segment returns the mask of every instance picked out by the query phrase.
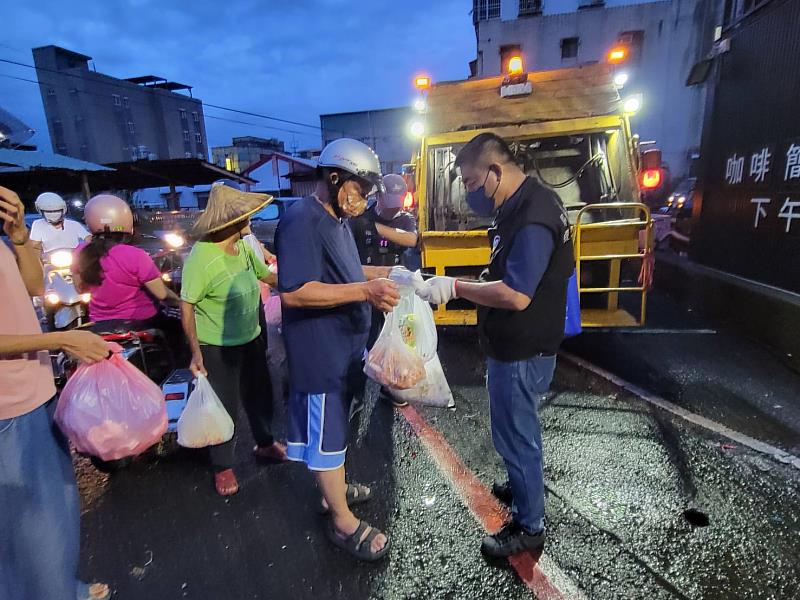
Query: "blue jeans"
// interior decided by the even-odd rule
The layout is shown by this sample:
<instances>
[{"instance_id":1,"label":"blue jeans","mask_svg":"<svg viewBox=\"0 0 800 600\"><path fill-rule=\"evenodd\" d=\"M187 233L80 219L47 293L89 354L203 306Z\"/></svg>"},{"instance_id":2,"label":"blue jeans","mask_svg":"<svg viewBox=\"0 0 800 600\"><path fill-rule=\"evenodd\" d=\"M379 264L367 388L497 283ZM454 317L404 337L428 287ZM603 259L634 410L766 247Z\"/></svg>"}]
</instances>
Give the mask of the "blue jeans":
<instances>
[{"instance_id":1,"label":"blue jeans","mask_svg":"<svg viewBox=\"0 0 800 600\"><path fill-rule=\"evenodd\" d=\"M504 460L514 500L512 510L515 520L530 532L537 532L544 529L544 486L542 460L542 441L538 410L540 398L549 390L556 364L556 356L539 356L526 360L511 362L503 362L488 358L487 381L490 403L492 435L495 448Z\"/></svg>"},{"instance_id":2,"label":"blue jeans","mask_svg":"<svg viewBox=\"0 0 800 600\"><path fill-rule=\"evenodd\" d=\"M79 557L79 501L72 461L66 441L51 418L56 402L52 401L26 414L12 419L0 420L0 598L19 600L75 600L77 596L77 573Z\"/></svg>"}]
</instances>

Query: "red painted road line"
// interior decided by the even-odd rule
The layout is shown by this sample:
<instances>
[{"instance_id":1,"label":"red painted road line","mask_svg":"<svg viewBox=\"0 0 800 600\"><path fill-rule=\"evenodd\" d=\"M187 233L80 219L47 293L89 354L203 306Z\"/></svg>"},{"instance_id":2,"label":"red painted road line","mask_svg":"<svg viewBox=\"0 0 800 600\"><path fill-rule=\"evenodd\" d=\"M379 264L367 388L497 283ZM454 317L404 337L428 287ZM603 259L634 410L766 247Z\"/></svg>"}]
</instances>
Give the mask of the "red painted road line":
<instances>
[{"instance_id":1,"label":"red painted road line","mask_svg":"<svg viewBox=\"0 0 800 600\"><path fill-rule=\"evenodd\" d=\"M439 431L428 423L411 405L399 409L432 457L440 470L450 481L464 503L487 532L493 533L500 529L509 517L509 513L467 467ZM538 600L562 600L566 598L563 594L541 569L533 555L525 553L510 558L509 561L519 576Z\"/></svg>"}]
</instances>

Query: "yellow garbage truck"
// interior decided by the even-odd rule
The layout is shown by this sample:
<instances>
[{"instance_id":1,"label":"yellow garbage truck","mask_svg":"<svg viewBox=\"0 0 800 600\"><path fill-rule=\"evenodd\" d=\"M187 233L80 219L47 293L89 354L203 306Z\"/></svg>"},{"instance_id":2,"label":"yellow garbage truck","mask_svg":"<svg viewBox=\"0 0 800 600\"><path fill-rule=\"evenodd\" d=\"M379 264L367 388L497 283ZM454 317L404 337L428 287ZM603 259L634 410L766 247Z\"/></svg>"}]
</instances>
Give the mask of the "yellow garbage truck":
<instances>
[{"instance_id":1,"label":"yellow garbage truck","mask_svg":"<svg viewBox=\"0 0 800 600\"><path fill-rule=\"evenodd\" d=\"M524 171L556 191L570 213L584 327L634 327L644 324L647 290L652 272L652 220L647 206L641 202L641 189L660 184L660 165L645 166L637 137L632 135L628 115L637 108L638 99L622 99L610 65L598 64L580 67L433 84L421 77L423 93L416 105L420 115L410 128L422 138L409 170L414 176L422 269L431 274L476 278L489 261L490 249L487 231L491 220L472 213L465 202L466 191L454 161L459 150L476 135L490 130L507 140ZM475 325L475 307L457 299L436 310L436 323L450 325Z\"/></svg>"}]
</instances>

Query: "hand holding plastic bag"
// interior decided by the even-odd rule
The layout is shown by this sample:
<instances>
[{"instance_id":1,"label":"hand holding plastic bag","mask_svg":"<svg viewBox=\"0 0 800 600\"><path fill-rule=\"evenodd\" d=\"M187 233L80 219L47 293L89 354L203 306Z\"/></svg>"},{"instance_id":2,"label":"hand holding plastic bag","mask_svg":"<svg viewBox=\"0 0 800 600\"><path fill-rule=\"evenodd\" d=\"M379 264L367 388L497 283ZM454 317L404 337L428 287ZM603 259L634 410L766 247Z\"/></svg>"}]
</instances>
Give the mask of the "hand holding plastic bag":
<instances>
[{"instance_id":1,"label":"hand holding plastic bag","mask_svg":"<svg viewBox=\"0 0 800 600\"><path fill-rule=\"evenodd\" d=\"M167 429L167 417L165 401L161 389L144 374L120 355L121 347L116 344L110 344L113 353L110 358L91 365L85 364L79 366L62 391L55 414L55 419L61 429L79 451L98 457L105 461L115 460L139 454L158 442Z\"/></svg>"},{"instance_id":2,"label":"hand holding plastic bag","mask_svg":"<svg viewBox=\"0 0 800 600\"><path fill-rule=\"evenodd\" d=\"M182 446L189 448L200 448L224 443L232 439L234 432L234 423L208 381L207 377L201 374L197 378L195 388L188 399L187 404L177 423L178 443Z\"/></svg>"}]
</instances>

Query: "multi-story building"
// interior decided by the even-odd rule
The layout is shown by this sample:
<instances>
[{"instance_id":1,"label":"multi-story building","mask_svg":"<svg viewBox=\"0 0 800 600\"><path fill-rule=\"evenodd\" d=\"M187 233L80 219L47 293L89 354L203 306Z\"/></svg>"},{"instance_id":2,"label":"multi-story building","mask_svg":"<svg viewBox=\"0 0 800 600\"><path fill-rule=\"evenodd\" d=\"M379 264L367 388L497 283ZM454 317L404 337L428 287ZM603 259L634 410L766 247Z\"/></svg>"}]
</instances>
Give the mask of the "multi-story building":
<instances>
[{"instance_id":1,"label":"multi-story building","mask_svg":"<svg viewBox=\"0 0 800 600\"><path fill-rule=\"evenodd\" d=\"M383 173L399 173L403 164L410 162L412 155L418 148L418 140L409 135L409 126L414 116L414 111L410 108L395 108L320 115L323 147L333 140L343 137L355 138L369 145L379 156Z\"/></svg>"},{"instance_id":2,"label":"multi-story building","mask_svg":"<svg viewBox=\"0 0 800 600\"><path fill-rule=\"evenodd\" d=\"M191 96L191 87L151 75L122 79L99 73L89 67L91 57L56 46L47 46L32 49L53 152L103 164L145 159L207 158L207 147L202 101Z\"/></svg>"},{"instance_id":3,"label":"multi-story building","mask_svg":"<svg viewBox=\"0 0 800 600\"><path fill-rule=\"evenodd\" d=\"M504 73L510 56L521 55L528 71L550 70L606 60L610 50L620 44L626 47L629 55L619 69L627 72L628 80L620 94L642 95L642 108L632 119L633 130L644 140L653 140L661 150L673 177L686 174L699 153L706 91L701 87L686 87L685 83L692 66L704 57L713 45L716 27L722 24L717 0L507 0L473 0L473 14L477 43L477 57L469 66L474 77L493 76Z\"/></svg>"},{"instance_id":4,"label":"multi-story building","mask_svg":"<svg viewBox=\"0 0 800 600\"><path fill-rule=\"evenodd\" d=\"M250 136L232 138L232 145L212 147L212 162L230 171L238 173L243 173L253 164L258 162L262 156L276 152L285 152L284 142L274 138L268 139Z\"/></svg>"}]
</instances>

